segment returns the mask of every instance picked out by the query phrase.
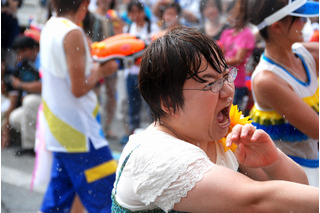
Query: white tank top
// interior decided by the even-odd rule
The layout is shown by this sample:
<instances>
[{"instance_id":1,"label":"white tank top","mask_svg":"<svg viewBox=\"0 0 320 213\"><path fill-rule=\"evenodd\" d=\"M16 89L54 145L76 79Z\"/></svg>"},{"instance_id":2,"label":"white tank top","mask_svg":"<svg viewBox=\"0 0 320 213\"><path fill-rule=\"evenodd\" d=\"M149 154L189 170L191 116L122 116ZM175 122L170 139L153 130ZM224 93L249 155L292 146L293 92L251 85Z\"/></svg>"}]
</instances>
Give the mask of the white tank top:
<instances>
[{"instance_id":1,"label":"white tank top","mask_svg":"<svg viewBox=\"0 0 320 213\"><path fill-rule=\"evenodd\" d=\"M86 36L82 29L66 18L58 17L51 17L42 30L40 44L40 51L42 78L42 87L43 109L45 117L44 128L45 126L45 139L48 150L59 152L87 152L89 149L89 138L93 145L96 149L108 145L108 143L105 138L99 121L100 117L98 100L94 91L90 91L86 94L78 98L73 95L71 91L71 85L63 42L66 35L72 30L79 30L83 35L86 51L85 75L89 76L92 64L89 47L86 41Z\"/></svg>"},{"instance_id":2,"label":"white tank top","mask_svg":"<svg viewBox=\"0 0 320 213\"><path fill-rule=\"evenodd\" d=\"M253 97L255 101L254 106L250 113L254 125L268 132L279 148L288 155L298 157L304 159L309 159L318 160L318 150L317 146L318 140L315 140L302 133L276 112L262 107L256 102L254 90L253 88L252 91ZM273 73L280 77L289 84L300 98L316 111L319 112L319 89L318 78L316 74L316 65L313 56L300 44L293 45L293 50L296 55L301 58L308 78L308 82L303 82L295 77L284 68L277 64L269 58L268 58L263 54L258 65L255 70L252 76L252 83L254 80L256 75L263 70L272 72Z\"/></svg>"}]
</instances>

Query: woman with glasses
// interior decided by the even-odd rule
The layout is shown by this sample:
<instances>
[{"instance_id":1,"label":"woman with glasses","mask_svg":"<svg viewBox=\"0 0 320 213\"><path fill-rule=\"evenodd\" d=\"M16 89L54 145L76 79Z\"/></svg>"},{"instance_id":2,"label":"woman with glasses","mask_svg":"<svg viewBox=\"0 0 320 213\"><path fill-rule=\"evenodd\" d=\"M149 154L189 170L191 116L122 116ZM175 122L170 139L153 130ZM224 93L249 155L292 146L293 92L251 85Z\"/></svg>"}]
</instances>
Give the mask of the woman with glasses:
<instances>
[{"instance_id":1,"label":"woman with glasses","mask_svg":"<svg viewBox=\"0 0 320 213\"><path fill-rule=\"evenodd\" d=\"M232 144L239 145L234 154L231 150L225 151L223 145L218 141L227 134L231 119L229 113L232 103L234 92L234 82L238 70L227 67L223 53L213 40L195 29L181 26L172 29L165 35L156 40L149 45L142 60L139 78L139 88L142 95L150 107L154 122L145 130L131 136L121 155L113 191L113 212L251 212L285 212L293 209L298 212L318 212L318 188L306 185L308 183L306 175L298 165L275 147L274 143L264 131L255 129L252 125L236 125L226 139L227 148Z\"/></svg>"},{"instance_id":2,"label":"woman with glasses","mask_svg":"<svg viewBox=\"0 0 320 213\"><path fill-rule=\"evenodd\" d=\"M257 25L258 29L266 44L265 50L260 59L259 63L252 76L252 90L255 104L250 113L255 126L266 131L274 141L277 147L303 167L308 177L310 185L319 186L319 160L318 156L319 120L319 86L318 82L319 62L319 43L303 43L303 37L302 30L306 21L306 17L319 16L319 3L303 0L297 0L293 1L283 0L270 1L266 0L255 1L248 1L248 10L253 24Z\"/></svg>"}]
</instances>

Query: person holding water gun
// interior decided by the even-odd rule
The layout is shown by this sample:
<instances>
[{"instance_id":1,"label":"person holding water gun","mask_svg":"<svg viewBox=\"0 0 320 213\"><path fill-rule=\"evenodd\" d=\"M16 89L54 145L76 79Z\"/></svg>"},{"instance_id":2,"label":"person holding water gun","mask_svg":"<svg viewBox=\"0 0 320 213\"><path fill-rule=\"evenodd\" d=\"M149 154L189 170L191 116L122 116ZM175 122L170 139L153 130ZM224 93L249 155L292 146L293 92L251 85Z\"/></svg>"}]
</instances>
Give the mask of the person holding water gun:
<instances>
[{"instance_id":1,"label":"person holding water gun","mask_svg":"<svg viewBox=\"0 0 320 213\"><path fill-rule=\"evenodd\" d=\"M52 0L57 15L48 20L42 30L40 41L40 52L42 76L42 101L43 107L46 148L53 153L53 160L51 178L40 209L41 212L69 212L76 193L79 197L81 202L88 212L111 212L111 191L113 187L117 162L113 158L107 142L104 136L100 122L99 104L96 94L93 90L99 80L114 73L119 69L116 61L112 60L100 64L92 62L89 46L87 42L87 36L79 25L83 21L88 9L89 0L81 0L67 1L63 0Z\"/></svg>"}]
</instances>

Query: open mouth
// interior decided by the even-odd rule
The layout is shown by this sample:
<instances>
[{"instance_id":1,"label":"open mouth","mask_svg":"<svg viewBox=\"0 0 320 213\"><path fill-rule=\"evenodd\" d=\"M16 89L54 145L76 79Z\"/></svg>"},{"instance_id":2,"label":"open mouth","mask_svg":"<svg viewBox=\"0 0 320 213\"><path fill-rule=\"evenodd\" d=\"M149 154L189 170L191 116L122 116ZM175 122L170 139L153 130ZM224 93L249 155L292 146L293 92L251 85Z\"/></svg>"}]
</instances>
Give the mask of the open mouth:
<instances>
[{"instance_id":1,"label":"open mouth","mask_svg":"<svg viewBox=\"0 0 320 213\"><path fill-rule=\"evenodd\" d=\"M230 124L230 115L229 117L230 111L230 105L228 105L228 106L224 108L218 113L217 118L217 122L218 122L220 126L224 128L229 126Z\"/></svg>"}]
</instances>

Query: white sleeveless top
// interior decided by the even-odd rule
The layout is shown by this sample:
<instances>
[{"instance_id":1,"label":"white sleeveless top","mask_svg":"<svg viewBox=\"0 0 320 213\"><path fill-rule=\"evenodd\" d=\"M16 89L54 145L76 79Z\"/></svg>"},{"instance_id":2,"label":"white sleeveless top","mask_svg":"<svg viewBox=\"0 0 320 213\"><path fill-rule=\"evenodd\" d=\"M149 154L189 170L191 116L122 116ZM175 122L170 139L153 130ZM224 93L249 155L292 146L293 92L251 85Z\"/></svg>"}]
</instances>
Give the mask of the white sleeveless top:
<instances>
[{"instance_id":1,"label":"white sleeveless top","mask_svg":"<svg viewBox=\"0 0 320 213\"><path fill-rule=\"evenodd\" d=\"M318 140L313 139L302 133L276 112L271 110L262 108L256 101L254 90L252 87L252 92L254 100L254 106L250 113L254 125L265 130L272 138L275 142L278 148L288 155L302 158L303 159L318 159ZM295 77L284 68L275 63L272 59L268 58L263 54L258 65L252 75L252 81L254 81L256 75L264 70L270 71L278 76L288 83L299 97L317 112L319 111L319 87L318 78L316 74L316 64L312 55L300 44L297 43L293 45L293 52L297 54L301 59L305 68L308 78L308 82L303 82Z\"/></svg>"},{"instance_id":2,"label":"white sleeveless top","mask_svg":"<svg viewBox=\"0 0 320 213\"><path fill-rule=\"evenodd\" d=\"M89 138L96 149L108 145L99 122L100 117L98 100L94 91L90 91L86 94L78 98L73 95L71 91L71 85L63 43L66 35L72 30L79 30L83 35L86 51L85 75L89 76L92 64L91 57L85 34L82 29L66 18L58 17L51 17L42 30L40 42L40 51L42 78L42 87L43 109L45 117L44 128L45 126L45 139L48 150L59 152L87 152L89 149Z\"/></svg>"},{"instance_id":3,"label":"white sleeveless top","mask_svg":"<svg viewBox=\"0 0 320 213\"><path fill-rule=\"evenodd\" d=\"M306 83L300 80L295 77L290 73L273 62L267 58L263 54L259 63L252 75L252 82L256 76L260 71L266 70L272 72L280 77L290 85L300 98L304 99L302 98L313 96L316 92L318 88L318 78L316 74L316 64L313 57L308 50L298 43L293 45L293 52L297 54L302 60L306 68L306 71L308 78L310 81ZM257 109L266 110L259 106L258 102L255 102ZM253 95L254 97L254 90Z\"/></svg>"},{"instance_id":4,"label":"white sleeveless top","mask_svg":"<svg viewBox=\"0 0 320 213\"><path fill-rule=\"evenodd\" d=\"M130 137L129 141L123 151L119 161L119 166L117 170L117 179L118 179L122 164L131 151L133 151L122 172L116 190L115 200L123 207L133 211L160 208L165 211L171 210L175 203L179 203L181 198L186 196L187 194L204 175L208 171L215 165L208 157L204 151L198 147L187 142L178 139L164 132L155 129L154 125L150 125L146 130ZM216 165L220 165L231 169L237 171L239 165L237 159L231 150L224 152L223 146L219 142L215 142L216 145L217 159Z\"/></svg>"}]
</instances>

